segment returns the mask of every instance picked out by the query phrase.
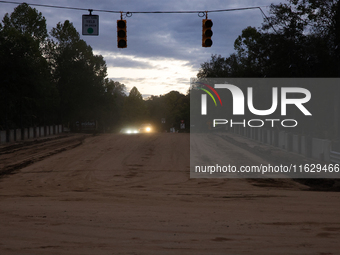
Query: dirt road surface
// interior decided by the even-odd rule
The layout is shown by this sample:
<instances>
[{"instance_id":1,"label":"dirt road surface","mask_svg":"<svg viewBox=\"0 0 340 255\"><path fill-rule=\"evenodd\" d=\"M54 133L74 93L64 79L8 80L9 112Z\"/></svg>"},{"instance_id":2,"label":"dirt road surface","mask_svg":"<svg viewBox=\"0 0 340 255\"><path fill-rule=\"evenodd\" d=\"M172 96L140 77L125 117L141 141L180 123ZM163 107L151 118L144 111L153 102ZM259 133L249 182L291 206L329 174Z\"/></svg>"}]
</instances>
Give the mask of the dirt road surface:
<instances>
[{"instance_id":1,"label":"dirt road surface","mask_svg":"<svg viewBox=\"0 0 340 255\"><path fill-rule=\"evenodd\" d=\"M123 135L110 134L88 137L79 146L42 159L0 179L0 254L157 254L306 254L325 255L340 254L340 193L307 191L305 186L286 180L274 181L272 185L259 185L259 182L242 179L189 179L189 134L158 133L154 134ZM226 141L224 145L243 155L240 159L250 163L260 159Z\"/></svg>"}]
</instances>

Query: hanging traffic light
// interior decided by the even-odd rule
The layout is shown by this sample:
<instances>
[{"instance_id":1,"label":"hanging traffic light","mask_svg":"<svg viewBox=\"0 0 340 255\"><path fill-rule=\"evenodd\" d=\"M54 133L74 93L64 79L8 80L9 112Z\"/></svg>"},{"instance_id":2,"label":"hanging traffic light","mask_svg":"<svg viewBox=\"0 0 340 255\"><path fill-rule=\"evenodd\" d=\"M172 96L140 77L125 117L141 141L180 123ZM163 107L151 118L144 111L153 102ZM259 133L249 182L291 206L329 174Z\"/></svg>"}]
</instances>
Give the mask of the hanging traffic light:
<instances>
[{"instance_id":1,"label":"hanging traffic light","mask_svg":"<svg viewBox=\"0 0 340 255\"><path fill-rule=\"evenodd\" d=\"M202 47L211 47L213 43L211 39L213 33L211 29L212 25L213 27L213 22L209 19L203 19L202 22Z\"/></svg>"},{"instance_id":2,"label":"hanging traffic light","mask_svg":"<svg viewBox=\"0 0 340 255\"><path fill-rule=\"evenodd\" d=\"M120 19L122 20L117 20L117 42L118 48L126 48L127 46L127 31L126 20L124 20Z\"/></svg>"}]
</instances>

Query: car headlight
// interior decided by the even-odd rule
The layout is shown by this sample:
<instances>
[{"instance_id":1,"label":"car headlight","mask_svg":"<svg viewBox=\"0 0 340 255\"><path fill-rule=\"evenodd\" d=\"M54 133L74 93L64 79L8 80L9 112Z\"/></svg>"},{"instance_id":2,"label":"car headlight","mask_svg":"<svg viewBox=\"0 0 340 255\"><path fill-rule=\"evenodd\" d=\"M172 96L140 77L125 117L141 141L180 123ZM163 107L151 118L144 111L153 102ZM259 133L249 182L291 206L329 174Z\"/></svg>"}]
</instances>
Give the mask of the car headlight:
<instances>
[{"instance_id":1,"label":"car headlight","mask_svg":"<svg viewBox=\"0 0 340 255\"><path fill-rule=\"evenodd\" d=\"M150 126L149 128L148 126L146 129L147 132L150 132L151 130Z\"/></svg>"}]
</instances>

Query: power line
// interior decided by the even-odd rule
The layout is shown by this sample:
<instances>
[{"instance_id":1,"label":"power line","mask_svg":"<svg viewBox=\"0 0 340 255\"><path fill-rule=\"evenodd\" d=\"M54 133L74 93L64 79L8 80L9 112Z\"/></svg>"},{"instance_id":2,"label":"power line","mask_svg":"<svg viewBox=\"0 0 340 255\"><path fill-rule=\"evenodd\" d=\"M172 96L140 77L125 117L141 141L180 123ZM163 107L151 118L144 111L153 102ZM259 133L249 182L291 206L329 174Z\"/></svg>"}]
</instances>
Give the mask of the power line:
<instances>
[{"instance_id":1,"label":"power line","mask_svg":"<svg viewBox=\"0 0 340 255\"><path fill-rule=\"evenodd\" d=\"M57 6L52 5L36 4L32 4L24 2L27 4L33 6L45 7L52 8L66 9L75 10L83 10L87 11L89 9L81 8L73 7ZM23 4L19 2L8 1L0 1L0 3L18 4Z\"/></svg>"},{"instance_id":2,"label":"power line","mask_svg":"<svg viewBox=\"0 0 340 255\"><path fill-rule=\"evenodd\" d=\"M93 11L97 12L118 13L123 13L130 14L135 13L135 14L139 13L140 14L179 14L184 13L182 14L197 13L224 12L233 11L244 10L255 9L259 9L263 12L260 6L250 7L233 8L229 9L212 10L208 11L142 11L126 12L111 10L91 9L82 8L76 7L56 6L54 5L36 4L27 3L28 5L35 6L51 8L67 9L74 10ZM3 1L1 0L0 3L19 4L23 4L19 2L7 1ZM261 6L264 7L269 7L267 6Z\"/></svg>"}]
</instances>

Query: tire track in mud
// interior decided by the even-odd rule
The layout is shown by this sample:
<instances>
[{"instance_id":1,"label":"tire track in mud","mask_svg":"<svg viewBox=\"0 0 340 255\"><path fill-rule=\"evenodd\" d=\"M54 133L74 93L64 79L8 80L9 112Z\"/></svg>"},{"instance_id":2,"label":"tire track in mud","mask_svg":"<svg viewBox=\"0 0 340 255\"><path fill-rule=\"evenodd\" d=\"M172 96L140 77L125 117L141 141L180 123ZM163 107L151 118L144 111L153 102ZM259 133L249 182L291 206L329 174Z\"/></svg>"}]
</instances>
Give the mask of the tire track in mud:
<instances>
[{"instance_id":1,"label":"tire track in mud","mask_svg":"<svg viewBox=\"0 0 340 255\"><path fill-rule=\"evenodd\" d=\"M13 145L5 146L0 149L0 177L5 175L12 174L21 169L34 163L42 160L46 158L64 151L72 149L82 144L87 135L73 135L69 136L62 136L54 138L21 143Z\"/></svg>"}]
</instances>

